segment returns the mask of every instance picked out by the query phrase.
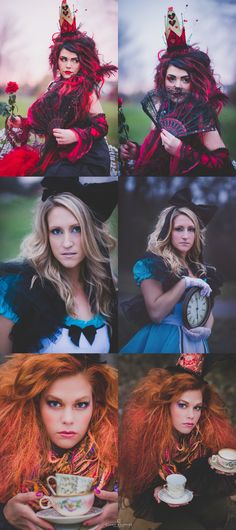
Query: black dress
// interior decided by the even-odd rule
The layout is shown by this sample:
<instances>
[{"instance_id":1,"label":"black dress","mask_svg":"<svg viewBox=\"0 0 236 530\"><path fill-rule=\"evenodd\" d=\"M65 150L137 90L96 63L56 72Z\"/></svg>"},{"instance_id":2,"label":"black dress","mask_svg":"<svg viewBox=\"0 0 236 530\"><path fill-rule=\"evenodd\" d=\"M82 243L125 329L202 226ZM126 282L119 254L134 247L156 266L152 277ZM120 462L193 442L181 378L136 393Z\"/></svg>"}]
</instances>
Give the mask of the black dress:
<instances>
[{"instance_id":1,"label":"black dress","mask_svg":"<svg viewBox=\"0 0 236 530\"><path fill-rule=\"evenodd\" d=\"M160 530L195 530L201 529L212 530L216 530L227 523L224 527L225 530L235 530L236 526L236 505L228 497L236 493L236 476L229 476L217 474L208 464L208 456L192 461L191 467L187 468L184 464L178 464L178 473L184 474L187 479L186 487L194 493L193 500L188 504L184 506L176 508L171 508L165 502L158 503L153 496L154 489L158 486L164 485L164 481L159 477L151 484L149 488L133 499L131 505L134 511L135 517L150 521L161 523Z\"/></svg>"}]
</instances>

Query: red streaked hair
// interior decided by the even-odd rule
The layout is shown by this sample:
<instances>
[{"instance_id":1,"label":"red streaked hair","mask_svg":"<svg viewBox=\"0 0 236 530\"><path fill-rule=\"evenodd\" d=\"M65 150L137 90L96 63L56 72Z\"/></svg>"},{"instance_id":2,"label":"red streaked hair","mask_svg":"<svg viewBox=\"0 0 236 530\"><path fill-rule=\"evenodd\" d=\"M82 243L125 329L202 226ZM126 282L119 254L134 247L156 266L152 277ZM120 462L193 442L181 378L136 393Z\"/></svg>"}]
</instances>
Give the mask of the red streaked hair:
<instances>
[{"instance_id":1,"label":"red streaked hair","mask_svg":"<svg viewBox=\"0 0 236 530\"><path fill-rule=\"evenodd\" d=\"M109 63L101 63L94 39L88 36L85 32L81 32L78 27L75 35L62 36L60 35L54 39L54 43L51 47L49 62L53 72L54 78L56 78L58 66L58 60L60 51L64 48L77 54L80 64L80 72L86 80L87 84L86 87L89 92L96 91L98 96L101 88L104 83L105 77L109 77L117 71L117 67Z\"/></svg>"},{"instance_id":2,"label":"red streaked hair","mask_svg":"<svg viewBox=\"0 0 236 530\"><path fill-rule=\"evenodd\" d=\"M48 454L50 447L50 441L42 424L38 406L40 394L58 378L82 373L87 377L93 388L94 408L89 430L94 440L98 459L115 470L117 466L117 374L114 368L101 364L93 364L86 366L84 361L78 357L67 354L47 354L43 355L29 354L17 354L0 367L0 429L1 433L0 456L0 501L4 502L17 492L24 481L31 480L32 476L40 478L41 473L47 471L48 465Z\"/></svg>"},{"instance_id":3,"label":"red streaked hair","mask_svg":"<svg viewBox=\"0 0 236 530\"><path fill-rule=\"evenodd\" d=\"M155 87L164 89L166 73L169 66L173 65L188 72L191 80L191 90L196 97L200 97L205 101L210 103L215 110L219 113L228 99L226 95L221 90L220 84L217 84L211 64L209 56L204 52L200 51L197 47L189 46L182 51L176 50L173 52L166 52L162 55L158 54L159 63L156 68L155 77Z\"/></svg>"},{"instance_id":4,"label":"red streaked hair","mask_svg":"<svg viewBox=\"0 0 236 530\"><path fill-rule=\"evenodd\" d=\"M171 373L165 369L152 369L138 384L133 391L125 408L121 427L120 454L119 463L122 491L129 499L145 490L159 474L161 465L168 451L171 460L176 449L176 438L173 430L170 413L170 404L174 401L178 400L182 393L191 390L202 390L203 396L203 408L198 425L201 433L201 444L196 453L192 455L192 461L199 456L199 452L203 455L211 454L217 452L220 448L229 446L236 449L236 440L235 431L230 423L222 400L212 386L187 373Z\"/></svg>"}]
</instances>

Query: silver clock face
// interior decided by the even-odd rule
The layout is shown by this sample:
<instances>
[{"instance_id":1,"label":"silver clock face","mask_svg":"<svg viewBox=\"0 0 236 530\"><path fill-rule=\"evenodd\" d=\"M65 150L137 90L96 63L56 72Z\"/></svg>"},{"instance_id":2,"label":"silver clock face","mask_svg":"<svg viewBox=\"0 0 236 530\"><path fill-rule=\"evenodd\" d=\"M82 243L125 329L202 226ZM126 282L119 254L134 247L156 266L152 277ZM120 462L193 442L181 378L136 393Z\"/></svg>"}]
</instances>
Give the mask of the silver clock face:
<instances>
[{"instance_id":1,"label":"silver clock face","mask_svg":"<svg viewBox=\"0 0 236 530\"><path fill-rule=\"evenodd\" d=\"M205 296L201 296L200 291L201 290L197 290L191 297L188 303L187 308L187 318L188 322L191 327L196 327L200 325L204 320L208 310L208 301L206 297Z\"/></svg>"}]
</instances>

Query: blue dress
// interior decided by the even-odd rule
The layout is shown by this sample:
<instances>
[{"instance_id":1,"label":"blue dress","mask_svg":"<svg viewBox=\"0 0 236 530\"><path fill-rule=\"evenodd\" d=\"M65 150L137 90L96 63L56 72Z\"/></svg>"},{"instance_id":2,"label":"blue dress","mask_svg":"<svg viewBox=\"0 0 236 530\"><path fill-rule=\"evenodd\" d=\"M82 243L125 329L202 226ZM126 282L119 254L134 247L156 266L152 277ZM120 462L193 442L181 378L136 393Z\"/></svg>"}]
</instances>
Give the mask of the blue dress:
<instances>
[{"instance_id":1,"label":"blue dress","mask_svg":"<svg viewBox=\"0 0 236 530\"><path fill-rule=\"evenodd\" d=\"M208 345L206 340L194 340L189 338L183 330L183 321L182 316L183 296L180 301L175 305L170 313L159 324L151 322L140 329L122 349L120 353L176 353L209 353ZM162 283L162 287L164 292L168 291L179 280L167 266L162 257L150 253L146 253L143 259L138 260L134 266L133 271L134 279L139 287L143 280L154 279ZM207 265L207 276L201 278L208 282L218 295L215 269ZM188 275L187 269L183 269L183 276Z\"/></svg>"}]
</instances>

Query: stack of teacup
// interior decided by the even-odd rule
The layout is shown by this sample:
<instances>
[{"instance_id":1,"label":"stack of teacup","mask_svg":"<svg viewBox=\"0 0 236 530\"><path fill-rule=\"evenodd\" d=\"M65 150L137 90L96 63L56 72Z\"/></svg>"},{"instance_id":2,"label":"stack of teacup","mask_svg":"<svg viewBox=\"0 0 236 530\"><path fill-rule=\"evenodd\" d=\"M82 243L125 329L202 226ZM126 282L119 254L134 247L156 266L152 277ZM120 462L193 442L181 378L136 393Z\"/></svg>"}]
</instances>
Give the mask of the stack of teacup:
<instances>
[{"instance_id":1,"label":"stack of teacup","mask_svg":"<svg viewBox=\"0 0 236 530\"><path fill-rule=\"evenodd\" d=\"M49 476L47 479L48 486L53 495L51 496L43 496L39 502L42 509L54 508L60 515L69 517L74 516L80 516L89 512L93 505L94 499L94 494L91 490L93 482L92 478L74 475L56 473L55 476Z\"/></svg>"}]
</instances>

